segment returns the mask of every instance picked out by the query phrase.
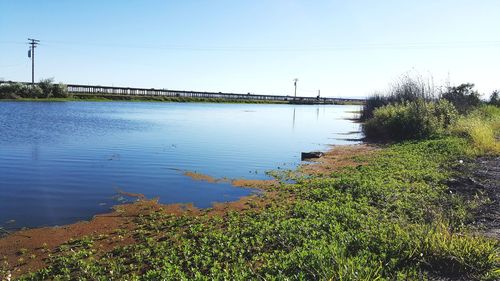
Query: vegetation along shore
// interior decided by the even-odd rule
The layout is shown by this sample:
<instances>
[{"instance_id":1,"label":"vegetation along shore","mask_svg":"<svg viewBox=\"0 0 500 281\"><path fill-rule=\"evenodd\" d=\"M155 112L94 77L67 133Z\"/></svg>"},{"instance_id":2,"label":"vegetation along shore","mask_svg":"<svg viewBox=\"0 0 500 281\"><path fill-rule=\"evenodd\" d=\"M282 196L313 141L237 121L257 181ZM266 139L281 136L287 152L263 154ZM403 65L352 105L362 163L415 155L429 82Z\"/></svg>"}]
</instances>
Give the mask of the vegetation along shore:
<instances>
[{"instance_id":1,"label":"vegetation along shore","mask_svg":"<svg viewBox=\"0 0 500 281\"><path fill-rule=\"evenodd\" d=\"M493 93L489 102L481 101L470 83L438 90L418 79L406 77L386 92L368 99L360 116L367 144L335 147L317 161L293 171L271 172L275 180L248 184L264 191L231 203L218 204L209 209L197 209L189 205L161 205L152 200L140 199L134 204L117 206L112 213L95 217L92 221L61 227L19 231L0 239L0 275L25 280L267 280L498 280L500 276L500 242L498 213L500 110L497 93ZM199 180L211 180L207 177L189 174Z\"/></svg>"}]
</instances>

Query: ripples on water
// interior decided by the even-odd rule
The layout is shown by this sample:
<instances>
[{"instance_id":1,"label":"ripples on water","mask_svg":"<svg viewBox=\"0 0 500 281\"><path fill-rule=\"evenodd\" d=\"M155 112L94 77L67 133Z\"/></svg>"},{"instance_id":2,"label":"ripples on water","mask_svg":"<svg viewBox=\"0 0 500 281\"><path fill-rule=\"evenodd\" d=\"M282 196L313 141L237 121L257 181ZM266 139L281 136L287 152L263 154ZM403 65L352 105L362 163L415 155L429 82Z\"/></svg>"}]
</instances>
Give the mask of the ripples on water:
<instances>
[{"instance_id":1,"label":"ripples on water","mask_svg":"<svg viewBox=\"0 0 500 281\"><path fill-rule=\"evenodd\" d=\"M300 152L327 148L327 144L343 144L349 142L338 138L358 138L359 134L344 134L358 130L358 126L342 118L351 116L358 106L328 106L186 103L110 102L0 102L0 226L9 229L47 225L60 225L91 218L94 214L106 212L113 205L134 199L118 195L117 190L144 194L147 198L159 197L162 203L192 202L199 207L209 207L211 203L235 200L253 190L233 187L226 183L211 183L193 180L183 175L183 170L194 171L216 177L264 179L265 171L279 167L294 168L300 161Z\"/></svg>"}]
</instances>

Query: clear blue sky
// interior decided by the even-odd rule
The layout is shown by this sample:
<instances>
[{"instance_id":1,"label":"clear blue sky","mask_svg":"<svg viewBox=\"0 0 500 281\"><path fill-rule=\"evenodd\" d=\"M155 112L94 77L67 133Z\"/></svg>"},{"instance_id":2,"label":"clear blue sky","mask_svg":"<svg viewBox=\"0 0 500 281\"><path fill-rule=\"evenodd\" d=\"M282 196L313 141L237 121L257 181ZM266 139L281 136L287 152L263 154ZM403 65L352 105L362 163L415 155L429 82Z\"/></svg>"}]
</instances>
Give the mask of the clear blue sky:
<instances>
[{"instance_id":1,"label":"clear blue sky","mask_svg":"<svg viewBox=\"0 0 500 281\"><path fill-rule=\"evenodd\" d=\"M473 81L481 92L489 94L492 90L500 88L500 0L436 0L320 1L302 0L204 1L200 0L166 1L160 0L50 1L0 0L0 78L27 81L31 80L26 41L28 37L42 40L37 52L36 79L53 77L57 82L217 91L246 93L293 94L293 78L299 78L299 95L314 96L319 88L324 96L364 96L387 87L389 83L408 71L417 72L425 76L432 74L436 84L442 84L449 78L452 84Z\"/></svg>"}]
</instances>

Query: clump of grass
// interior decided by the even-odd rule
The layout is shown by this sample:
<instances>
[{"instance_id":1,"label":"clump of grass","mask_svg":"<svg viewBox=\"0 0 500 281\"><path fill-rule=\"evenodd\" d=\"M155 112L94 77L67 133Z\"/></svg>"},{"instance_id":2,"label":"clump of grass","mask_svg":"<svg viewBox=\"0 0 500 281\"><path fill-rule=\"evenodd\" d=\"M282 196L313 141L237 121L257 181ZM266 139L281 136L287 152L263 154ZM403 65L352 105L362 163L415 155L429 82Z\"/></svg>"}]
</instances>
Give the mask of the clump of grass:
<instances>
[{"instance_id":1,"label":"clump of grass","mask_svg":"<svg viewBox=\"0 0 500 281\"><path fill-rule=\"evenodd\" d=\"M450 128L451 134L452 134L466 138L472 143L472 153L477 154L496 154L500 153L500 144L498 139L500 128L500 108L491 105L489 106L484 106L479 108L467 115L460 117L456 124Z\"/></svg>"},{"instance_id":2,"label":"clump of grass","mask_svg":"<svg viewBox=\"0 0 500 281\"><path fill-rule=\"evenodd\" d=\"M500 107L498 106L489 105L485 105L478 108L469 115L474 116L476 116L480 118L489 124L492 128L497 136L500 134Z\"/></svg>"},{"instance_id":3,"label":"clump of grass","mask_svg":"<svg viewBox=\"0 0 500 281\"><path fill-rule=\"evenodd\" d=\"M498 265L498 243L493 240L478 236L455 234L449 231L446 224L439 223L428 229L424 230L425 234L422 238L420 246L422 251L420 259L424 267L432 271L444 273L448 276L460 277L465 275L469 272L484 272ZM481 277L473 274L470 277L478 278ZM488 256L483 253L490 253Z\"/></svg>"}]
</instances>

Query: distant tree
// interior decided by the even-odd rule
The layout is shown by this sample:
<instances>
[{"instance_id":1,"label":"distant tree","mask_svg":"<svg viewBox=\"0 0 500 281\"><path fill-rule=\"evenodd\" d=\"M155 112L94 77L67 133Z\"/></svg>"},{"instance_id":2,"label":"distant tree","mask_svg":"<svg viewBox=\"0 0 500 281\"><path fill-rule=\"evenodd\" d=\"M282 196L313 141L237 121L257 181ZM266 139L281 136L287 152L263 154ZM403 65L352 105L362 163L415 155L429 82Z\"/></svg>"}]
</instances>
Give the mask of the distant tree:
<instances>
[{"instance_id":1,"label":"distant tree","mask_svg":"<svg viewBox=\"0 0 500 281\"><path fill-rule=\"evenodd\" d=\"M469 83L465 83L458 86L448 87L446 91L442 94L442 98L447 100L453 104L459 113L463 114L468 112L479 105L480 105L481 101L479 97L479 93L474 90L474 84Z\"/></svg>"},{"instance_id":2,"label":"distant tree","mask_svg":"<svg viewBox=\"0 0 500 281\"><path fill-rule=\"evenodd\" d=\"M496 90L491 94L489 104L497 106L500 106L500 92L497 90Z\"/></svg>"},{"instance_id":3,"label":"distant tree","mask_svg":"<svg viewBox=\"0 0 500 281\"><path fill-rule=\"evenodd\" d=\"M49 98L53 96L52 91L53 79L49 78L47 79L43 79L39 81L38 86L39 87L40 87L43 93L44 97L45 98Z\"/></svg>"},{"instance_id":4,"label":"distant tree","mask_svg":"<svg viewBox=\"0 0 500 281\"><path fill-rule=\"evenodd\" d=\"M69 97L69 93L68 93L66 85L62 84L55 84L53 78L48 78L50 79L44 79L39 81L38 85L42 90L45 98L52 98L50 97L59 98L64 98Z\"/></svg>"}]
</instances>

